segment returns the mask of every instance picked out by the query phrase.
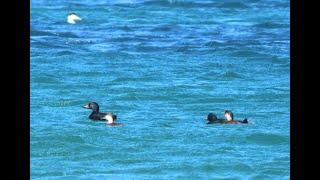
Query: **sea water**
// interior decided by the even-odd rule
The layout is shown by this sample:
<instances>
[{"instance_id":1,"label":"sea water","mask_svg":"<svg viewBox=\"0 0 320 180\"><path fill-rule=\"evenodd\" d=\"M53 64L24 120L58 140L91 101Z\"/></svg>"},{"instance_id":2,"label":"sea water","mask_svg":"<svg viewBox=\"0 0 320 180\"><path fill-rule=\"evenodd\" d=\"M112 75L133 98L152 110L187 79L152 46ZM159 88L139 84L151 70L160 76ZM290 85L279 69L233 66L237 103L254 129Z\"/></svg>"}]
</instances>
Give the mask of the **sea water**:
<instances>
[{"instance_id":1,"label":"sea water","mask_svg":"<svg viewBox=\"0 0 320 180\"><path fill-rule=\"evenodd\" d=\"M31 105L30 143L31 153L31 179L289 179L290 175L290 87L290 41L289 0L276 0L174 1L121 0L117 1L73 1L61 0L53 1L31 0L30 34L31 54ZM95 122L88 119L90 111L81 107L91 101L97 102L102 112L114 112L125 126L111 127L102 122ZM222 118L224 110L232 110L236 119L248 118L250 124L215 124L207 125L205 118L210 111ZM68 12L74 12L83 19L75 24L67 23Z\"/></svg>"}]
</instances>

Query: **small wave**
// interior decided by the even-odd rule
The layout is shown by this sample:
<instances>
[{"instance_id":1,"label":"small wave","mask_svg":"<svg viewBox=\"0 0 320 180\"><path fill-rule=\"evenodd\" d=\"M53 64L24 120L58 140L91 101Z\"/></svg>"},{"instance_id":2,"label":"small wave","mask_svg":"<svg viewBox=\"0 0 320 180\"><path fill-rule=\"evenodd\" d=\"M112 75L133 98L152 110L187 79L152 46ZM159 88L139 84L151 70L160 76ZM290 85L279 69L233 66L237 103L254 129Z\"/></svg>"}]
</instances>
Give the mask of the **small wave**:
<instances>
[{"instance_id":1,"label":"small wave","mask_svg":"<svg viewBox=\"0 0 320 180\"><path fill-rule=\"evenodd\" d=\"M250 7L242 2L236 1L232 2L221 2L217 3L217 7L222 8L228 8L237 9L241 8L240 9L248 8Z\"/></svg>"},{"instance_id":2,"label":"small wave","mask_svg":"<svg viewBox=\"0 0 320 180\"><path fill-rule=\"evenodd\" d=\"M59 32L56 34L60 37L73 38L79 38L79 36L71 32Z\"/></svg>"},{"instance_id":3,"label":"small wave","mask_svg":"<svg viewBox=\"0 0 320 180\"><path fill-rule=\"evenodd\" d=\"M60 43L52 43L52 40L40 40L42 41L37 40L33 42L33 44L35 47L39 47L44 48L44 47L51 48L65 48L65 46L59 42Z\"/></svg>"},{"instance_id":4,"label":"small wave","mask_svg":"<svg viewBox=\"0 0 320 180\"><path fill-rule=\"evenodd\" d=\"M267 175L254 175L253 177L252 175L250 179L253 180L267 180L272 179L271 176Z\"/></svg>"},{"instance_id":5,"label":"small wave","mask_svg":"<svg viewBox=\"0 0 320 180\"><path fill-rule=\"evenodd\" d=\"M181 1L181 0L180 1L176 0L166 0L168 1L158 0L154 1L150 0L151 1L147 1L143 4L145 5L156 6L175 7L195 7L196 3L192 2Z\"/></svg>"},{"instance_id":6,"label":"small wave","mask_svg":"<svg viewBox=\"0 0 320 180\"><path fill-rule=\"evenodd\" d=\"M152 29L151 31L154 32L154 31L159 32L166 32L170 31L174 29L177 29L178 27L177 25L171 24L164 24L157 26Z\"/></svg>"},{"instance_id":7,"label":"small wave","mask_svg":"<svg viewBox=\"0 0 320 180\"><path fill-rule=\"evenodd\" d=\"M223 8L240 9L249 8L250 6L243 2L241 2L237 0L224 0L226 1L210 2L211 1L203 2L204 1L200 2L180 1L174 1L169 4L171 4L180 6L184 7L188 7L205 8L209 7L214 8Z\"/></svg>"},{"instance_id":8,"label":"small wave","mask_svg":"<svg viewBox=\"0 0 320 180\"><path fill-rule=\"evenodd\" d=\"M44 31L32 29L30 31L30 36L57 36L55 34L47 31Z\"/></svg>"},{"instance_id":9,"label":"small wave","mask_svg":"<svg viewBox=\"0 0 320 180\"><path fill-rule=\"evenodd\" d=\"M62 50L64 51L60 51L56 54L59 56L70 55L75 54L71 51L67 50Z\"/></svg>"},{"instance_id":10,"label":"small wave","mask_svg":"<svg viewBox=\"0 0 320 180\"><path fill-rule=\"evenodd\" d=\"M247 142L256 144L265 145L274 145L287 144L289 142L289 138L285 136L274 134L259 133L255 133L250 135L245 138L247 141Z\"/></svg>"},{"instance_id":11,"label":"small wave","mask_svg":"<svg viewBox=\"0 0 320 180\"><path fill-rule=\"evenodd\" d=\"M210 41L206 43L205 42L205 46L210 47L218 47L224 45L224 43L217 41Z\"/></svg>"},{"instance_id":12,"label":"small wave","mask_svg":"<svg viewBox=\"0 0 320 180\"><path fill-rule=\"evenodd\" d=\"M39 173L35 173L33 172L31 176L31 179L40 179L44 177L56 178L61 177L65 175L63 172L58 172L54 171L50 172L46 171L48 172L43 172L39 171Z\"/></svg>"},{"instance_id":13,"label":"small wave","mask_svg":"<svg viewBox=\"0 0 320 180\"><path fill-rule=\"evenodd\" d=\"M274 29L281 28L286 28L289 26L286 24L282 24L274 22L263 22L265 23L261 23L255 24L255 27L263 28L267 28L271 29L276 28Z\"/></svg>"},{"instance_id":14,"label":"small wave","mask_svg":"<svg viewBox=\"0 0 320 180\"><path fill-rule=\"evenodd\" d=\"M213 7L217 7L217 3L213 2L203 2L205 1L198 2L194 2L182 0L169 0L165 1L161 0L152 0L148 1L145 1L143 5L151 6L155 6L172 7L190 8L202 8Z\"/></svg>"},{"instance_id":15,"label":"small wave","mask_svg":"<svg viewBox=\"0 0 320 180\"><path fill-rule=\"evenodd\" d=\"M69 99L71 100L65 99L67 100L63 100L53 101L55 102L51 101L46 101L47 106L52 107L63 107L76 106L80 106L78 105L82 103L81 102L77 100L75 100Z\"/></svg>"},{"instance_id":16,"label":"small wave","mask_svg":"<svg viewBox=\"0 0 320 180\"><path fill-rule=\"evenodd\" d=\"M232 56L238 57L249 58L255 57L260 58L267 57L267 55L257 52L250 50L238 50L240 51L237 51L230 53Z\"/></svg>"},{"instance_id":17,"label":"small wave","mask_svg":"<svg viewBox=\"0 0 320 180\"><path fill-rule=\"evenodd\" d=\"M113 28L121 30L128 32L133 31L135 30L130 27L125 25L122 26L117 26Z\"/></svg>"},{"instance_id":18,"label":"small wave","mask_svg":"<svg viewBox=\"0 0 320 180\"><path fill-rule=\"evenodd\" d=\"M282 93L278 91L276 93L274 92L268 92L258 93L252 94L247 96L248 99L252 99L256 102L275 102L283 100L281 99L289 98L289 94L288 96L287 91L282 91Z\"/></svg>"},{"instance_id":19,"label":"small wave","mask_svg":"<svg viewBox=\"0 0 320 180\"><path fill-rule=\"evenodd\" d=\"M42 77L36 76L38 77L35 77L32 79L33 83L45 84L49 84L58 83L59 81L59 79L55 77L51 76L40 76Z\"/></svg>"},{"instance_id":20,"label":"small wave","mask_svg":"<svg viewBox=\"0 0 320 180\"><path fill-rule=\"evenodd\" d=\"M187 52L191 51L194 47L192 45L184 44L186 45L181 45L176 48L176 51L179 52Z\"/></svg>"},{"instance_id":21,"label":"small wave","mask_svg":"<svg viewBox=\"0 0 320 180\"><path fill-rule=\"evenodd\" d=\"M236 72L231 71L227 71L227 72L223 74L220 76L221 78L232 79L236 79L243 78L243 75L240 74Z\"/></svg>"},{"instance_id":22,"label":"small wave","mask_svg":"<svg viewBox=\"0 0 320 180\"><path fill-rule=\"evenodd\" d=\"M141 52L154 52L159 51L164 48L159 48L161 47L147 45L143 43L141 43L141 44L137 46L137 50Z\"/></svg>"},{"instance_id":23,"label":"small wave","mask_svg":"<svg viewBox=\"0 0 320 180\"><path fill-rule=\"evenodd\" d=\"M72 39L70 40L68 40L64 43L67 44L77 44L81 45L86 44L93 44L93 41L89 40L81 40L75 39L77 40Z\"/></svg>"},{"instance_id":24,"label":"small wave","mask_svg":"<svg viewBox=\"0 0 320 180\"><path fill-rule=\"evenodd\" d=\"M211 103L212 102L219 103L231 103L237 101L233 98L229 98L225 97L227 98L221 97L213 97L215 98L210 98ZM205 100L204 98L204 103L206 99L207 101L208 99L207 97Z\"/></svg>"},{"instance_id":25,"label":"small wave","mask_svg":"<svg viewBox=\"0 0 320 180\"><path fill-rule=\"evenodd\" d=\"M126 36L128 37L113 37L109 39L108 38L109 42L140 42L147 41L146 39L135 37L130 37Z\"/></svg>"},{"instance_id":26,"label":"small wave","mask_svg":"<svg viewBox=\"0 0 320 180\"><path fill-rule=\"evenodd\" d=\"M159 125L161 126L160 127L171 129L175 127L170 123L163 123Z\"/></svg>"}]
</instances>

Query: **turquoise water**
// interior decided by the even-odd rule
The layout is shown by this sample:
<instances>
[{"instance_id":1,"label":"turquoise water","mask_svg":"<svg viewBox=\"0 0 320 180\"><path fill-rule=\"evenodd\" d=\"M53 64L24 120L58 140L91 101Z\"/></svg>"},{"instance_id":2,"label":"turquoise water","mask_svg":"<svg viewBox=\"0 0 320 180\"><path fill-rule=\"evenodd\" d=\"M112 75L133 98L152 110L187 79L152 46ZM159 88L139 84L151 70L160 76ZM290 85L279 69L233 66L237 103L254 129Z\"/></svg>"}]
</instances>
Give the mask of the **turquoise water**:
<instances>
[{"instance_id":1,"label":"turquoise water","mask_svg":"<svg viewBox=\"0 0 320 180\"><path fill-rule=\"evenodd\" d=\"M290 175L290 126L289 87L290 83L289 28L289 1L269 0L235 1L237 0L219 1L73 1L62 0L49 2L37 0L32 0L30 25L31 63L31 179L289 179ZM90 112L80 106L91 101L98 102L102 111L111 111L117 114L120 122L125 124L120 127L109 127L101 122L93 122L88 119ZM236 119L248 118L251 123L247 125L207 125L204 117L210 112L214 112L221 117L225 109L233 110ZM71 11L75 12L84 20L74 25L66 23L67 14Z\"/></svg>"}]
</instances>

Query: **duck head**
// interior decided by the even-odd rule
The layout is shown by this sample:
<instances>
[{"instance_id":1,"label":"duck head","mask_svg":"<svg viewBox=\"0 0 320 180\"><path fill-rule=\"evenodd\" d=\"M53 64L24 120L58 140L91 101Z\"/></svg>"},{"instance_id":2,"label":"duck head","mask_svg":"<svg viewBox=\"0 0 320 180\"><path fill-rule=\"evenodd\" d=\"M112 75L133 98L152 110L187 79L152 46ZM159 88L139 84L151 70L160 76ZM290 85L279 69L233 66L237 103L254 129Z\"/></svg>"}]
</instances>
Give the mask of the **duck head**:
<instances>
[{"instance_id":1,"label":"duck head","mask_svg":"<svg viewBox=\"0 0 320 180\"><path fill-rule=\"evenodd\" d=\"M97 112L99 112L99 105L95 102L91 102L83 106L84 108L88 109L92 109L92 111Z\"/></svg>"},{"instance_id":2,"label":"duck head","mask_svg":"<svg viewBox=\"0 0 320 180\"><path fill-rule=\"evenodd\" d=\"M227 121L232 121L233 119L233 114L230 110L226 110L224 114L225 117Z\"/></svg>"},{"instance_id":3,"label":"duck head","mask_svg":"<svg viewBox=\"0 0 320 180\"><path fill-rule=\"evenodd\" d=\"M207 116L207 121L212 122L217 121L217 116L213 113L209 113Z\"/></svg>"}]
</instances>

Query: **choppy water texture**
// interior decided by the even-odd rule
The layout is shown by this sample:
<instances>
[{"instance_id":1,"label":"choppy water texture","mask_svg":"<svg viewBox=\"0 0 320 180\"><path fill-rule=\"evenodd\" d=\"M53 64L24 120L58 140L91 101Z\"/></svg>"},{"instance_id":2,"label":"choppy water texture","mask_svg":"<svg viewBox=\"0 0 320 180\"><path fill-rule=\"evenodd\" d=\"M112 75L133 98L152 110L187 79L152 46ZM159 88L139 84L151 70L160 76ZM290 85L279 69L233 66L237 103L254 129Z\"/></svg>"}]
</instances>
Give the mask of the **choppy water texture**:
<instances>
[{"instance_id":1,"label":"choppy water texture","mask_svg":"<svg viewBox=\"0 0 320 180\"><path fill-rule=\"evenodd\" d=\"M43 1L31 0L31 7L31 174L31 179L209 179L289 179L289 139L289 111L289 72L290 68L289 49L289 1L273 0L238 1L234 0L220 1L76 1L59 0L55 1ZM111 128L102 123L88 120L89 111L80 107L91 100L100 103L101 110L115 112L124 126ZM247 117L252 124L244 125L207 125L203 119L210 112L216 112L220 117L225 109L231 109L239 120ZM66 22L67 13L71 11L76 12L83 19L80 23L72 25Z\"/></svg>"}]
</instances>

